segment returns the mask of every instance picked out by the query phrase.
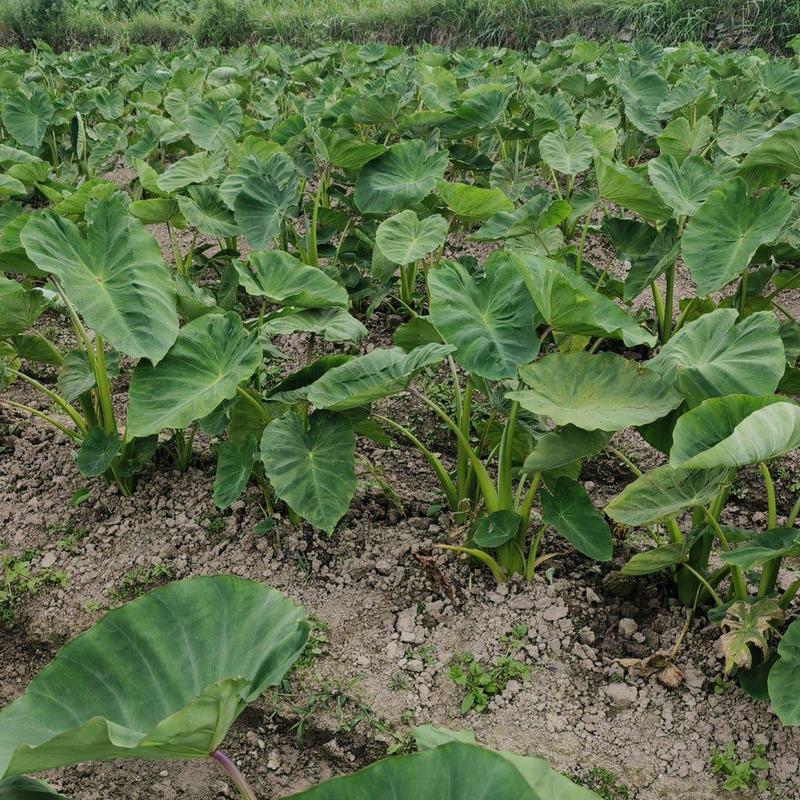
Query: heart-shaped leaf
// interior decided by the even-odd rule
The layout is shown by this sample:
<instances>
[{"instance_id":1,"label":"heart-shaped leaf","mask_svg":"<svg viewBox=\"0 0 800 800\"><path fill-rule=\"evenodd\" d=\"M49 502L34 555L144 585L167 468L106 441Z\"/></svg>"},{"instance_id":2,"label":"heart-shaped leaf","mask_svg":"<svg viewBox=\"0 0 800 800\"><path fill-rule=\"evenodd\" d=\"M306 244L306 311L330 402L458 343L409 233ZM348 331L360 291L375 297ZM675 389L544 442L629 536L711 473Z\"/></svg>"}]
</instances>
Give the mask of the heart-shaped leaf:
<instances>
[{"instance_id":1,"label":"heart-shaped leaf","mask_svg":"<svg viewBox=\"0 0 800 800\"><path fill-rule=\"evenodd\" d=\"M755 188L773 185L780 182L785 177L800 172L800 114L796 113L785 119L775 127L761 135L750 149L741 166L738 174L747 180L750 185Z\"/></svg>"},{"instance_id":2,"label":"heart-shaped leaf","mask_svg":"<svg viewBox=\"0 0 800 800\"><path fill-rule=\"evenodd\" d=\"M758 463L784 454L800 446L800 406L778 396L729 395L709 399L680 417L673 432L673 443L670 453L670 465L690 469L710 469L718 467L735 467Z\"/></svg>"},{"instance_id":3,"label":"heart-shaped leaf","mask_svg":"<svg viewBox=\"0 0 800 800\"><path fill-rule=\"evenodd\" d=\"M432 215L420 220L412 210L405 210L382 222L376 232L376 243L382 254L394 264L404 265L416 262L443 245L447 231L447 221L439 215Z\"/></svg>"},{"instance_id":4,"label":"heart-shaped leaf","mask_svg":"<svg viewBox=\"0 0 800 800\"><path fill-rule=\"evenodd\" d=\"M606 561L611 559L613 552L613 541L611 531L600 512L596 509L584 487L578 482L567 477L558 477L551 493L544 488L541 493L542 510L544 523L552 527L581 553L595 560Z\"/></svg>"},{"instance_id":5,"label":"heart-shaped leaf","mask_svg":"<svg viewBox=\"0 0 800 800\"><path fill-rule=\"evenodd\" d=\"M554 171L567 175L574 176L589 169L592 163L594 149L591 139L583 132L579 130L570 136L560 131L555 131L545 134L539 142L539 149L542 160Z\"/></svg>"},{"instance_id":6,"label":"heart-shaped leaf","mask_svg":"<svg viewBox=\"0 0 800 800\"><path fill-rule=\"evenodd\" d=\"M800 529L794 528L777 528L755 536L735 549L721 554L723 562L739 567L745 571L761 565L773 559L800 555Z\"/></svg>"},{"instance_id":7,"label":"heart-shaped leaf","mask_svg":"<svg viewBox=\"0 0 800 800\"><path fill-rule=\"evenodd\" d=\"M233 397L239 384L251 376L261 363L262 351L255 336L246 331L237 314L230 312L224 315L209 314L199 317L181 328L174 345L157 366L141 363L135 369L131 380L127 421L128 437L142 437L157 433L165 428L181 429L212 412L222 401Z\"/></svg>"},{"instance_id":8,"label":"heart-shaped leaf","mask_svg":"<svg viewBox=\"0 0 800 800\"><path fill-rule=\"evenodd\" d=\"M698 294L703 295L721 289L747 267L760 246L775 240L791 213L791 201L788 194L778 187L773 187L757 197L749 197L746 183L739 177L712 191L687 226L682 239L682 254L697 286Z\"/></svg>"},{"instance_id":9,"label":"heart-shaped leaf","mask_svg":"<svg viewBox=\"0 0 800 800\"><path fill-rule=\"evenodd\" d=\"M414 349L407 354L399 348L377 349L367 354L350 360L327 371L309 387L307 394L308 401L318 408L341 411L366 405L376 400L404 390L415 374L425 367L439 362L454 349L450 345L431 343Z\"/></svg>"},{"instance_id":10,"label":"heart-shaped leaf","mask_svg":"<svg viewBox=\"0 0 800 800\"><path fill-rule=\"evenodd\" d=\"M38 148L41 144L48 127L55 117L55 111L49 96L41 87L34 85L28 95L20 91L4 98L2 105L2 121L8 132L20 144L27 147Z\"/></svg>"},{"instance_id":11,"label":"heart-shaped leaf","mask_svg":"<svg viewBox=\"0 0 800 800\"><path fill-rule=\"evenodd\" d=\"M512 258L503 252L491 255L484 265L485 277L477 282L459 262L445 262L428 272L428 286L430 297L430 320L446 341L456 347L456 359L466 371L491 380L515 377L518 366L532 360L538 353L540 344L536 331L538 322L535 307Z\"/></svg>"},{"instance_id":12,"label":"heart-shaped leaf","mask_svg":"<svg viewBox=\"0 0 800 800\"><path fill-rule=\"evenodd\" d=\"M228 440L219 445L217 463L213 488L213 501L216 507L222 509L229 508L239 497L246 487L252 472L258 452L258 442L254 436L246 436L241 441Z\"/></svg>"},{"instance_id":13,"label":"heart-shaped leaf","mask_svg":"<svg viewBox=\"0 0 800 800\"><path fill-rule=\"evenodd\" d=\"M443 152L428 153L425 143L419 140L407 140L394 145L379 157L367 163L361 171L355 185L354 201L358 209L364 213L383 214L402 210L420 201L433 190L439 180L443 178L448 162L447 154Z\"/></svg>"},{"instance_id":14,"label":"heart-shaped leaf","mask_svg":"<svg viewBox=\"0 0 800 800\"><path fill-rule=\"evenodd\" d=\"M241 284L247 293L253 296L264 297L275 304L305 308L314 308L347 307L349 301L346 289L317 268L306 265L285 251L271 250L250 253L246 265L238 261L234 262Z\"/></svg>"},{"instance_id":15,"label":"heart-shaped leaf","mask_svg":"<svg viewBox=\"0 0 800 800\"><path fill-rule=\"evenodd\" d=\"M663 155L648 162L648 174L654 187L666 204L670 206L676 215L692 216L716 186L719 180L712 166L707 162L696 156L689 156L680 164L673 156Z\"/></svg>"},{"instance_id":16,"label":"heart-shaped leaf","mask_svg":"<svg viewBox=\"0 0 800 800\"><path fill-rule=\"evenodd\" d=\"M242 110L238 103L235 99L228 99L223 104L211 99L191 104L186 121L190 137L197 146L206 150L216 150L230 141L236 140L239 135L242 119Z\"/></svg>"},{"instance_id":17,"label":"heart-shaped leaf","mask_svg":"<svg viewBox=\"0 0 800 800\"><path fill-rule=\"evenodd\" d=\"M93 477L104 474L109 468L114 458L118 455L120 448L120 440L116 431L109 433L99 427L93 427L85 437L77 454L77 464L82 475L86 477Z\"/></svg>"},{"instance_id":18,"label":"heart-shaped leaf","mask_svg":"<svg viewBox=\"0 0 800 800\"><path fill-rule=\"evenodd\" d=\"M272 240L280 233L281 224L289 211L297 202L297 189L294 181L283 183L274 176L263 173L257 173L246 180L234 202L234 212L236 220L250 247L254 249L267 248Z\"/></svg>"},{"instance_id":19,"label":"heart-shaped leaf","mask_svg":"<svg viewBox=\"0 0 800 800\"><path fill-rule=\"evenodd\" d=\"M645 473L630 484L605 507L605 513L616 522L631 526L646 525L673 515L687 508L705 505L713 500L723 488L727 473L726 469L701 470L675 469L669 466L662 466Z\"/></svg>"},{"instance_id":20,"label":"heart-shaped leaf","mask_svg":"<svg viewBox=\"0 0 800 800\"><path fill-rule=\"evenodd\" d=\"M572 425L588 431L596 430L613 431L648 423L663 417L682 402L681 395L661 379L634 362L612 353L591 354L581 351L572 353L552 353L538 361L520 368L519 376L530 389L508 392L506 397L519 402L522 407L533 413L548 416L558 425Z\"/></svg>"},{"instance_id":21,"label":"heart-shaped leaf","mask_svg":"<svg viewBox=\"0 0 800 800\"><path fill-rule=\"evenodd\" d=\"M645 363L646 368L653 370L679 390L691 408L708 398L733 394L769 393L775 391L785 369L785 356L777 319L769 312L756 312L737 324L738 311L732 309L717 309L684 326L664 345L657 356Z\"/></svg>"},{"instance_id":22,"label":"heart-shaped leaf","mask_svg":"<svg viewBox=\"0 0 800 800\"><path fill-rule=\"evenodd\" d=\"M197 577L161 587L109 613L85 633L66 645L49 665L40 672L20 698L0 711L0 777L42 770L83 761L122 758L206 758L214 751L246 704L256 699L267 687L277 685L299 655L309 634L302 611L278 592L260 584L232 576Z\"/></svg>"},{"instance_id":23,"label":"heart-shaped leaf","mask_svg":"<svg viewBox=\"0 0 800 800\"><path fill-rule=\"evenodd\" d=\"M126 214L124 203L118 195L109 199L99 201L91 217L86 238L69 220L49 214L33 216L20 234L28 257L42 270L55 276L71 302L90 328L101 334L116 349L134 358L146 358L155 363L161 359L176 339L178 327L175 287L155 241L139 223Z\"/></svg>"},{"instance_id":24,"label":"heart-shaped leaf","mask_svg":"<svg viewBox=\"0 0 800 800\"><path fill-rule=\"evenodd\" d=\"M575 335L608 337L622 339L627 346L632 347L640 344L655 345L657 338L640 326L611 300L594 290L592 286L564 264L544 257L531 256L515 258L515 262L539 312L546 322L556 332Z\"/></svg>"},{"instance_id":25,"label":"heart-shaped leaf","mask_svg":"<svg viewBox=\"0 0 800 800\"><path fill-rule=\"evenodd\" d=\"M346 512L356 489L356 480L354 460L355 436L350 422L340 415L326 412L316 412L309 417L307 426L297 414L289 413L269 424L264 431L260 448L264 471L278 496L315 527L331 534L337 523Z\"/></svg>"},{"instance_id":26,"label":"heart-shaped leaf","mask_svg":"<svg viewBox=\"0 0 800 800\"><path fill-rule=\"evenodd\" d=\"M598 188L601 197L637 213L646 220L653 222L667 220L671 215L671 211L663 202L653 187L635 171L623 165L601 158L596 158L595 166Z\"/></svg>"},{"instance_id":27,"label":"heart-shaped leaf","mask_svg":"<svg viewBox=\"0 0 800 800\"><path fill-rule=\"evenodd\" d=\"M476 525L473 537L474 544L483 549L497 548L513 539L519 533L522 520L518 513L507 510L501 510L489 514L481 518Z\"/></svg>"},{"instance_id":28,"label":"heart-shaped leaf","mask_svg":"<svg viewBox=\"0 0 800 800\"><path fill-rule=\"evenodd\" d=\"M216 187L200 185L189 186L188 196L181 195L176 198L181 212L189 224L205 235L220 238L232 237L238 235L238 228L233 214L224 202L220 193Z\"/></svg>"},{"instance_id":29,"label":"heart-shaped leaf","mask_svg":"<svg viewBox=\"0 0 800 800\"><path fill-rule=\"evenodd\" d=\"M514 209L514 205L499 188L485 188L468 184L443 181L439 181L437 190L441 199L455 217L468 222L477 222L486 220L495 214L501 212L509 212Z\"/></svg>"},{"instance_id":30,"label":"heart-shaped leaf","mask_svg":"<svg viewBox=\"0 0 800 800\"><path fill-rule=\"evenodd\" d=\"M599 430L587 431L572 425L568 425L560 429L548 432L536 441L535 448L525 460L524 468L527 473L561 468L594 454L605 448L611 437L611 433Z\"/></svg>"},{"instance_id":31,"label":"heart-shaped leaf","mask_svg":"<svg viewBox=\"0 0 800 800\"><path fill-rule=\"evenodd\" d=\"M213 153L200 152L182 158L171 165L156 181L157 188L162 192L171 193L192 184L201 184L218 177L225 166L224 151Z\"/></svg>"}]
</instances>

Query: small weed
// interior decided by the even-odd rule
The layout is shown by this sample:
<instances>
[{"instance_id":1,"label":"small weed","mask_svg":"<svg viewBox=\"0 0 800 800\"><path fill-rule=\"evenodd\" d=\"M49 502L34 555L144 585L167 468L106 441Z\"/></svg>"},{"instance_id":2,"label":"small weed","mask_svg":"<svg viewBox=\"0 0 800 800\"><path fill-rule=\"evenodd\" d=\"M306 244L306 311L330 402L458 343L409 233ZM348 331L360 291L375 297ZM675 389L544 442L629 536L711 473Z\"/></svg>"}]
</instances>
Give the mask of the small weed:
<instances>
[{"instance_id":1,"label":"small weed","mask_svg":"<svg viewBox=\"0 0 800 800\"><path fill-rule=\"evenodd\" d=\"M128 601L134 599L149 590L165 583L172 579L173 572L170 566L156 562L147 567L135 567L123 575L116 589L109 593L109 599L116 601Z\"/></svg>"},{"instance_id":2,"label":"small weed","mask_svg":"<svg viewBox=\"0 0 800 800\"><path fill-rule=\"evenodd\" d=\"M407 678L400 673L396 673L390 676L388 686L391 691L405 691L411 688Z\"/></svg>"},{"instance_id":3,"label":"small weed","mask_svg":"<svg viewBox=\"0 0 800 800\"><path fill-rule=\"evenodd\" d=\"M630 800L630 793L627 787L618 779L616 775L608 770L600 767L594 767L588 773L585 778L577 779L576 782L595 792L601 800Z\"/></svg>"},{"instance_id":4,"label":"small weed","mask_svg":"<svg viewBox=\"0 0 800 800\"><path fill-rule=\"evenodd\" d=\"M56 546L59 550L71 553L74 552L79 542L88 536L87 532L75 527L70 523L57 523L52 525L48 526L48 533L55 536L61 536L55 541Z\"/></svg>"},{"instance_id":5,"label":"small weed","mask_svg":"<svg viewBox=\"0 0 800 800\"><path fill-rule=\"evenodd\" d=\"M522 640L527 632L527 626L520 625L515 627L510 633L501 637L500 642L506 646L505 654L497 658L489 665L480 663L472 654L467 653L459 656L449 670L449 676L458 687L465 689L460 709L462 716L472 709L481 714L485 710L490 699L504 690L510 680L517 678L526 679L529 674L529 669L524 663L513 658L512 654L522 646Z\"/></svg>"},{"instance_id":6,"label":"small weed","mask_svg":"<svg viewBox=\"0 0 800 800\"><path fill-rule=\"evenodd\" d=\"M220 516L212 516L203 521L202 528L210 540L215 541L222 539L225 531L225 520Z\"/></svg>"},{"instance_id":7,"label":"small weed","mask_svg":"<svg viewBox=\"0 0 800 800\"><path fill-rule=\"evenodd\" d=\"M34 596L44 587L53 586L62 588L66 586L68 579L66 573L60 570L47 569L36 572L32 571L32 564L40 555L39 550L24 551L20 556L0 556L0 624L9 627L13 624L13 610L15 606L25 595Z\"/></svg>"},{"instance_id":8,"label":"small weed","mask_svg":"<svg viewBox=\"0 0 800 800\"><path fill-rule=\"evenodd\" d=\"M308 619L310 626L310 631L308 640L306 645L300 656L293 666L293 670L302 670L312 666L317 659L325 654L329 640L327 635L328 625L311 614Z\"/></svg>"},{"instance_id":9,"label":"small weed","mask_svg":"<svg viewBox=\"0 0 800 800\"><path fill-rule=\"evenodd\" d=\"M764 757L765 749L764 745L756 745L754 757L750 759L740 760L736 754L733 742L729 742L724 751L713 751L710 758L711 768L714 774L724 779L721 785L727 791L735 791L752 788L759 792L764 792L770 787L766 774L771 767Z\"/></svg>"},{"instance_id":10,"label":"small weed","mask_svg":"<svg viewBox=\"0 0 800 800\"><path fill-rule=\"evenodd\" d=\"M716 695L721 695L728 691L734 684L730 681L725 680L722 676L718 674L714 680L713 690Z\"/></svg>"}]
</instances>

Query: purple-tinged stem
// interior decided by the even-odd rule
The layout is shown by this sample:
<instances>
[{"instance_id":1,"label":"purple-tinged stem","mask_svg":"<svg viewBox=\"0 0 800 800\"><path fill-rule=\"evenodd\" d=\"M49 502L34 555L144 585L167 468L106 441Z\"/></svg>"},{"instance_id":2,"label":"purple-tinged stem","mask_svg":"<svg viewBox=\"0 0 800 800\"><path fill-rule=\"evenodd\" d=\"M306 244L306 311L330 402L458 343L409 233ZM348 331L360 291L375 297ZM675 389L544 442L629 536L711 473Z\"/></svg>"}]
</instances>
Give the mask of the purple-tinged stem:
<instances>
[{"instance_id":1,"label":"purple-tinged stem","mask_svg":"<svg viewBox=\"0 0 800 800\"><path fill-rule=\"evenodd\" d=\"M222 765L240 792L244 800L257 800L255 793L246 780L244 776L231 759L222 750L218 749L211 754L211 758L215 760Z\"/></svg>"}]
</instances>

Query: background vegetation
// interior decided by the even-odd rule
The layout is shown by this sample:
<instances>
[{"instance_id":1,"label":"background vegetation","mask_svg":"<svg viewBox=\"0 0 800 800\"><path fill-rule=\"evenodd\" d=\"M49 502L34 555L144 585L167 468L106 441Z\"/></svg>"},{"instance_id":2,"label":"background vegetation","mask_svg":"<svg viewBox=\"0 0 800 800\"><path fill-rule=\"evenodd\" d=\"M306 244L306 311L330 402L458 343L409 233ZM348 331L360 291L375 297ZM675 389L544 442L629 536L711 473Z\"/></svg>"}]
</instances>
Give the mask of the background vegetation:
<instances>
[{"instance_id":1,"label":"background vegetation","mask_svg":"<svg viewBox=\"0 0 800 800\"><path fill-rule=\"evenodd\" d=\"M773 51L782 49L788 40L800 31L800 0L70 0L0 0L0 44L28 47L39 39L59 50L97 44L160 43L167 47L192 38L203 45L230 46L258 41L278 41L297 46L314 46L327 39L369 40L381 39L404 45L425 41L445 45L503 45L521 49L533 47L538 39L551 39L574 33L601 38L636 35L651 36L665 45L693 39L713 45L760 47Z\"/></svg>"}]
</instances>

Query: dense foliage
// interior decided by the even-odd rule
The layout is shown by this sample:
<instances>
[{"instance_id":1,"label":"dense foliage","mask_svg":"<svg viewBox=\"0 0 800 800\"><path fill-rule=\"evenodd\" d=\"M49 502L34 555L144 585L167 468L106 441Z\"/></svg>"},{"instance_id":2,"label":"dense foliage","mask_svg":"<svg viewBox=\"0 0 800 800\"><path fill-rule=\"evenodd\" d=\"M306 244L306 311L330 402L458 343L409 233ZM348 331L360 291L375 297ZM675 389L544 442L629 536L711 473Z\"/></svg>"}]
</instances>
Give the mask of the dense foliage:
<instances>
[{"instance_id":1,"label":"dense foliage","mask_svg":"<svg viewBox=\"0 0 800 800\"><path fill-rule=\"evenodd\" d=\"M800 581L779 584L781 560L800 554L799 499L781 525L769 463L800 445L800 408L790 397L799 390L800 329L781 296L800 285L797 186L800 173L800 81L797 60L653 44L611 45L569 38L525 55L501 49L448 51L426 46L413 53L379 44L326 46L305 54L272 45L231 51L96 51L69 55L1 50L0 303L1 402L44 420L75 443L77 466L87 478L102 476L127 495L158 446L170 442L177 465L187 467L198 431L216 443L215 504L224 510L256 483L268 513L276 502L330 534L357 492L356 438L408 441L425 456L466 539L450 548L482 561L499 582L516 573L532 579L548 529L588 558L608 562L613 554L612 522L646 532L655 545L623 567L630 574L671 573L681 602L692 608L709 605L722 627L728 667L754 695L768 697L784 724L800 724L797 621L788 624ZM736 472L755 464L763 477L768 508L766 533L734 529L719 522ZM581 482L581 461L607 449L628 464L637 478L601 512ZM451 454L439 454L400 412L410 396L439 419L452 439ZM617 447L621 431L635 431L664 456L663 465L644 474ZM384 307L405 320L392 332L393 346L363 348L370 318ZM587 256L587 237L602 238L628 268L622 278ZM282 351L290 334L305 334L306 362L287 375ZM68 345L45 334L44 312L58 312L73 331ZM420 374L453 384L451 408L425 392ZM167 233L171 252L167 260L152 237L152 225ZM459 256L465 241L482 243L487 257ZM134 176L120 183L105 175L119 163ZM21 383L43 394L45 408L27 401ZM680 293L682 267L692 288ZM57 369L55 385L39 372Z\"/></svg>"}]
</instances>

